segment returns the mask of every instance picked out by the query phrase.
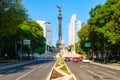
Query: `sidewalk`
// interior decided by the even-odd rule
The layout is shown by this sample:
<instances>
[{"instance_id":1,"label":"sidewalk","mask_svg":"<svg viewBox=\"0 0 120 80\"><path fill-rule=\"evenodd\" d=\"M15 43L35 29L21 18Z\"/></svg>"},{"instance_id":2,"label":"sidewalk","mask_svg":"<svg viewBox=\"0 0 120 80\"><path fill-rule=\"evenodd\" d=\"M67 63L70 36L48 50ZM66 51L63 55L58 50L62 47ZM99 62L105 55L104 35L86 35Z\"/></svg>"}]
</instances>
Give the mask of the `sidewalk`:
<instances>
[{"instance_id":1,"label":"sidewalk","mask_svg":"<svg viewBox=\"0 0 120 80\"><path fill-rule=\"evenodd\" d=\"M113 69L120 70L120 64L111 64L113 63L109 64L105 64L99 63L92 61L89 62L92 64L93 64L105 67Z\"/></svg>"},{"instance_id":2,"label":"sidewalk","mask_svg":"<svg viewBox=\"0 0 120 80\"><path fill-rule=\"evenodd\" d=\"M31 63L38 61L36 60L31 60L29 61L23 61L10 64L6 65L2 65L0 66L0 70L2 70L10 68L19 66Z\"/></svg>"}]
</instances>

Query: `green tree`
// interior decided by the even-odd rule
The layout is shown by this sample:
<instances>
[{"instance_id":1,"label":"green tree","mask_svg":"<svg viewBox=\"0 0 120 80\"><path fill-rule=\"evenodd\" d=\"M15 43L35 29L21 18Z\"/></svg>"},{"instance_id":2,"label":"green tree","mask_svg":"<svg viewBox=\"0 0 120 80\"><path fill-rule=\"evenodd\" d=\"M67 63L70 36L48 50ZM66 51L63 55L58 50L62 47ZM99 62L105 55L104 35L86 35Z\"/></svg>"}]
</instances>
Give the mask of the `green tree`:
<instances>
[{"instance_id":1,"label":"green tree","mask_svg":"<svg viewBox=\"0 0 120 80\"><path fill-rule=\"evenodd\" d=\"M21 3L21 0L0 0L0 38L10 36L16 33L16 28L23 20L27 19L27 16L26 11Z\"/></svg>"},{"instance_id":2,"label":"green tree","mask_svg":"<svg viewBox=\"0 0 120 80\"><path fill-rule=\"evenodd\" d=\"M31 40L31 46L32 52L36 52L43 53L45 49L45 39L43 35L43 29L39 24L34 21L24 21L23 23L19 25L17 32L18 32L16 36L18 37L15 37L19 40L20 40L22 36L23 39L27 39Z\"/></svg>"},{"instance_id":3,"label":"green tree","mask_svg":"<svg viewBox=\"0 0 120 80\"><path fill-rule=\"evenodd\" d=\"M89 24L86 24L82 26L81 30L78 31L78 36L80 40L80 43L78 44L82 45L80 47L85 51L87 51L87 47L86 49L84 45L85 45L85 42L91 42L91 39L90 34L92 30L92 29Z\"/></svg>"},{"instance_id":4,"label":"green tree","mask_svg":"<svg viewBox=\"0 0 120 80\"><path fill-rule=\"evenodd\" d=\"M15 47L15 38L12 36L15 35L17 30L17 26L22 23L22 21L27 19L28 15L27 16L26 11L25 9L21 3L21 0L0 0L0 53L1 53L0 57L1 59L5 57L4 56L6 53L8 56L15 57L11 55L14 54L15 54L15 49L14 51Z\"/></svg>"},{"instance_id":5,"label":"green tree","mask_svg":"<svg viewBox=\"0 0 120 80\"><path fill-rule=\"evenodd\" d=\"M83 53L83 51L80 45L80 42L76 42L78 43L75 43L75 49L76 53L81 54L82 51Z\"/></svg>"},{"instance_id":6,"label":"green tree","mask_svg":"<svg viewBox=\"0 0 120 80\"><path fill-rule=\"evenodd\" d=\"M97 5L95 8L91 9L90 14L90 19L88 20L88 24L90 24L90 25L93 29L92 33L90 34L92 34L91 38L94 34L95 38L96 39L92 38L90 39L93 41L95 41L94 44L95 42L94 46L98 46L96 47L100 48L100 50L102 54L105 53L107 52L105 51L111 51L113 53L118 54L120 51L118 48L120 45L119 46L120 40L120 24L119 26L120 22L120 0L107 0L107 2L103 5ZM113 48L116 47L116 49Z\"/></svg>"}]
</instances>

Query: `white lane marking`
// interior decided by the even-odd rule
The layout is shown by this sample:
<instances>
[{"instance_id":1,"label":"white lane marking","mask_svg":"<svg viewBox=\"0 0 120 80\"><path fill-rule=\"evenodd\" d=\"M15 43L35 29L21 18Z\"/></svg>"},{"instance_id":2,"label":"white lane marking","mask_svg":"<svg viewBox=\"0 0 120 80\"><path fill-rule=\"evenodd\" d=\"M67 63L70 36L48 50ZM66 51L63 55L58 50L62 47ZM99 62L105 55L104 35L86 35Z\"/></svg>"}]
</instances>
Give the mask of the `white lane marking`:
<instances>
[{"instance_id":1,"label":"white lane marking","mask_svg":"<svg viewBox=\"0 0 120 80\"><path fill-rule=\"evenodd\" d=\"M78 67L83 67L90 68L88 66L80 66Z\"/></svg>"},{"instance_id":2,"label":"white lane marking","mask_svg":"<svg viewBox=\"0 0 120 80\"><path fill-rule=\"evenodd\" d=\"M102 76L99 75L89 70L85 70L88 72L94 75L95 76L97 76L101 79L103 79Z\"/></svg>"},{"instance_id":3,"label":"white lane marking","mask_svg":"<svg viewBox=\"0 0 120 80\"><path fill-rule=\"evenodd\" d=\"M83 66L78 66L81 67Z\"/></svg>"},{"instance_id":4,"label":"white lane marking","mask_svg":"<svg viewBox=\"0 0 120 80\"><path fill-rule=\"evenodd\" d=\"M16 79L17 80L19 80L31 73L36 70L40 68L41 66L40 64L40 66L32 70L21 76Z\"/></svg>"},{"instance_id":5,"label":"white lane marking","mask_svg":"<svg viewBox=\"0 0 120 80\"><path fill-rule=\"evenodd\" d=\"M87 67L88 69L88 66L84 66L82 67Z\"/></svg>"},{"instance_id":6,"label":"white lane marking","mask_svg":"<svg viewBox=\"0 0 120 80\"><path fill-rule=\"evenodd\" d=\"M114 74L118 74L116 72L108 71L107 72Z\"/></svg>"},{"instance_id":7,"label":"white lane marking","mask_svg":"<svg viewBox=\"0 0 120 80\"><path fill-rule=\"evenodd\" d=\"M94 68L99 68L96 66L94 66Z\"/></svg>"}]
</instances>

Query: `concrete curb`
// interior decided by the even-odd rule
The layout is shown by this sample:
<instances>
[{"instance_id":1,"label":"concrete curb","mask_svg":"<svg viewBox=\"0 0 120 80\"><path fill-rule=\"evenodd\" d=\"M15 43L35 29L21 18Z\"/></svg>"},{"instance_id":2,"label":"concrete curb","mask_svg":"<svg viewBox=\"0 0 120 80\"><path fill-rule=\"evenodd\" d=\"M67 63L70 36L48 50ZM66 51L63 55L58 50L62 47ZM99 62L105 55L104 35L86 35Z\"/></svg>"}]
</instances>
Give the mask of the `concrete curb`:
<instances>
[{"instance_id":1,"label":"concrete curb","mask_svg":"<svg viewBox=\"0 0 120 80\"><path fill-rule=\"evenodd\" d=\"M69 73L73 76L74 80L77 80L74 74L72 74L71 70L70 70L65 62L64 62L67 68L68 72L71 72Z\"/></svg>"},{"instance_id":2,"label":"concrete curb","mask_svg":"<svg viewBox=\"0 0 120 80\"><path fill-rule=\"evenodd\" d=\"M50 72L48 76L45 80L50 80L51 75L54 68L57 62L57 59L56 61Z\"/></svg>"},{"instance_id":3,"label":"concrete curb","mask_svg":"<svg viewBox=\"0 0 120 80\"><path fill-rule=\"evenodd\" d=\"M54 79L51 80L69 80L74 76L70 75L68 75L66 76Z\"/></svg>"}]
</instances>

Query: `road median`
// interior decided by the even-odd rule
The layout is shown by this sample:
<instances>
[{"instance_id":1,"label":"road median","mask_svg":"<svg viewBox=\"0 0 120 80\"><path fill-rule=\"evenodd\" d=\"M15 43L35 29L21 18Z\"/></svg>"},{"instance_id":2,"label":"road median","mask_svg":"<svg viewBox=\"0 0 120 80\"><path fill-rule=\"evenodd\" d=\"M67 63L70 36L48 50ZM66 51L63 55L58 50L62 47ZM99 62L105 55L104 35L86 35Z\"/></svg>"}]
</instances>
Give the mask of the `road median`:
<instances>
[{"instance_id":1,"label":"road median","mask_svg":"<svg viewBox=\"0 0 120 80\"><path fill-rule=\"evenodd\" d=\"M75 76L73 75L67 66L63 59L59 58L56 62L51 71L47 79L45 80L76 80Z\"/></svg>"}]
</instances>

